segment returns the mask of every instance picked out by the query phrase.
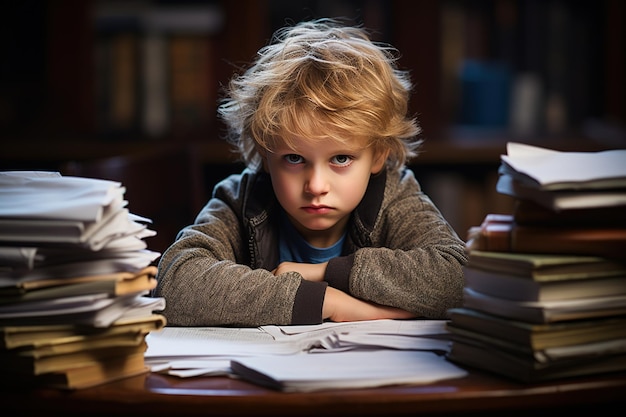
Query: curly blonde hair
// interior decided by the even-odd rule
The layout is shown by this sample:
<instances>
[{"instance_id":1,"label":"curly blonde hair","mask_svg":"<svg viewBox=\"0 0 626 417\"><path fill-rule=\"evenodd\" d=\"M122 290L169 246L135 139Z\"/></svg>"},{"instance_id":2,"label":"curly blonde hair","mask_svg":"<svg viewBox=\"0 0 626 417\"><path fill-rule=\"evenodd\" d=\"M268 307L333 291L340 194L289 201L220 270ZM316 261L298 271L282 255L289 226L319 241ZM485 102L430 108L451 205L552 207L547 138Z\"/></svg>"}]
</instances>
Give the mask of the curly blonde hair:
<instances>
[{"instance_id":1,"label":"curly blonde hair","mask_svg":"<svg viewBox=\"0 0 626 417\"><path fill-rule=\"evenodd\" d=\"M275 33L270 44L260 49L252 65L241 75L235 75L226 87L225 96L218 108L218 114L227 125L229 141L234 144L244 162L251 167L261 167L262 152L271 151L279 142L295 148L290 138L303 137L312 140L333 139L344 143L356 137L366 139L367 146L373 146L376 151L389 151L387 166L398 169L406 165L409 159L416 156L421 142L416 136L421 132L416 119L407 117L409 96L412 85L407 72L397 68L398 52L392 46L372 41L367 31L361 27L344 25L337 19L317 19L282 28Z\"/></svg>"}]
</instances>

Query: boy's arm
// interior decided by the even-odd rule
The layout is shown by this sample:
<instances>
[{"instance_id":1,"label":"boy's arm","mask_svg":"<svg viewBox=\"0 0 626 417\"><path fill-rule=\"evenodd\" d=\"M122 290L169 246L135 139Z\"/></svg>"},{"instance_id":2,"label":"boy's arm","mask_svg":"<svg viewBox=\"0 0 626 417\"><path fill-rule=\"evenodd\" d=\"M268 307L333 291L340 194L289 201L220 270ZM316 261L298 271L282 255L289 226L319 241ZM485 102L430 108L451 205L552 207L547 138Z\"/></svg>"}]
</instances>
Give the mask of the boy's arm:
<instances>
[{"instance_id":1,"label":"boy's arm","mask_svg":"<svg viewBox=\"0 0 626 417\"><path fill-rule=\"evenodd\" d=\"M319 282L324 281L324 276L328 262L314 264L308 263L286 262L282 262L277 268L272 271L274 275L279 275L286 272L294 271L300 273L304 279L308 281Z\"/></svg>"},{"instance_id":2,"label":"boy's arm","mask_svg":"<svg viewBox=\"0 0 626 417\"><path fill-rule=\"evenodd\" d=\"M328 287L326 289L322 310L322 317L336 322L400 318L414 318L414 315L406 311L392 307L384 306L358 299L336 288ZM295 271L299 273L308 281L322 282L324 278L327 262L316 264L289 262L283 262L272 272L276 275L291 271Z\"/></svg>"},{"instance_id":3,"label":"boy's arm","mask_svg":"<svg viewBox=\"0 0 626 417\"><path fill-rule=\"evenodd\" d=\"M323 318L336 322L369 320L384 319L403 319L416 318L413 314L400 309L376 304L355 298L339 290L329 286L326 290L323 306L322 313Z\"/></svg>"}]
</instances>

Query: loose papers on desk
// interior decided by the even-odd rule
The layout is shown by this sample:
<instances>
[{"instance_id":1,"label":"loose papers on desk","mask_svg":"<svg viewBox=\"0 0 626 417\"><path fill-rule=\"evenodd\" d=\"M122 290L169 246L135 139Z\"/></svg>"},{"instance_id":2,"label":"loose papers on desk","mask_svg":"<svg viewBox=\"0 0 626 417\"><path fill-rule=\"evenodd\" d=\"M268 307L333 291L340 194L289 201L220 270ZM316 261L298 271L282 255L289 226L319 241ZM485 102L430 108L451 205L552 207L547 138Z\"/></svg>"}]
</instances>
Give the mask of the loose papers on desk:
<instances>
[{"instance_id":1,"label":"loose papers on desk","mask_svg":"<svg viewBox=\"0 0 626 417\"><path fill-rule=\"evenodd\" d=\"M239 376L254 383L287 392L308 392L322 390L349 388L368 388L389 385L403 385L433 383L440 380L464 377L467 373L444 358L432 352L408 350L394 351L395 350L337 352L330 354L303 354L284 357L249 357L231 361L231 368Z\"/></svg>"},{"instance_id":2,"label":"loose papers on desk","mask_svg":"<svg viewBox=\"0 0 626 417\"><path fill-rule=\"evenodd\" d=\"M444 321L432 320L373 320L360 322L330 323L308 326L264 326L257 328L188 328L166 327L147 336L146 364L154 371L182 377L206 375L224 375L243 378L285 391L309 391L333 388L356 388L402 384L417 384L466 376L466 372L444 359L444 353L449 350ZM255 380L258 373L264 374L269 379Z\"/></svg>"}]
</instances>

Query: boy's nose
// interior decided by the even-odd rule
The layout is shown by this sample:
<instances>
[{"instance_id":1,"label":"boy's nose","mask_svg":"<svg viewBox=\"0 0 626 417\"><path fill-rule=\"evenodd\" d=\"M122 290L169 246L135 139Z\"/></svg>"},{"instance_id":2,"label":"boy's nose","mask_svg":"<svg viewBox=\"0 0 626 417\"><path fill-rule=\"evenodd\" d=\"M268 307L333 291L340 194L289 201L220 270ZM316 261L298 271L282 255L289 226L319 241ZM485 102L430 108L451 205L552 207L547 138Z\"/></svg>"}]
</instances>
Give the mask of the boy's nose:
<instances>
[{"instance_id":1,"label":"boy's nose","mask_svg":"<svg viewBox=\"0 0 626 417\"><path fill-rule=\"evenodd\" d=\"M317 168L310 168L307 177L305 184L305 192L310 194L317 195L323 194L328 192L329 188L329 184L326 176L323 169Z\"/></svg>"}]
</instances>

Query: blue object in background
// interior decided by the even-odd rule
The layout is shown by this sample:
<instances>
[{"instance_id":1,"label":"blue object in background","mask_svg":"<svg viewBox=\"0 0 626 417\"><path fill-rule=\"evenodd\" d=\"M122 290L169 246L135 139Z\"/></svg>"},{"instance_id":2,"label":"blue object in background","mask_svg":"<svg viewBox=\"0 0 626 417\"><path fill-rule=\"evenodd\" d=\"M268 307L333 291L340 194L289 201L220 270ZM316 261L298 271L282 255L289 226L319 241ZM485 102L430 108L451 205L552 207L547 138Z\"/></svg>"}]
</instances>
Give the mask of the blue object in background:
<instances>
[{"instance_id":1,"label":"blue object in background","mask_svg":"<svg viewBox=\"0 0 626 417\"><path fill-rule=\"evenodd\" d=\"M503 63L468 60L462 64L460 73L461 97L459 123L463 125L490 127L506 127L509 123L510 102L512 79L511 71Z\"/></svg>"}]
</instances>

